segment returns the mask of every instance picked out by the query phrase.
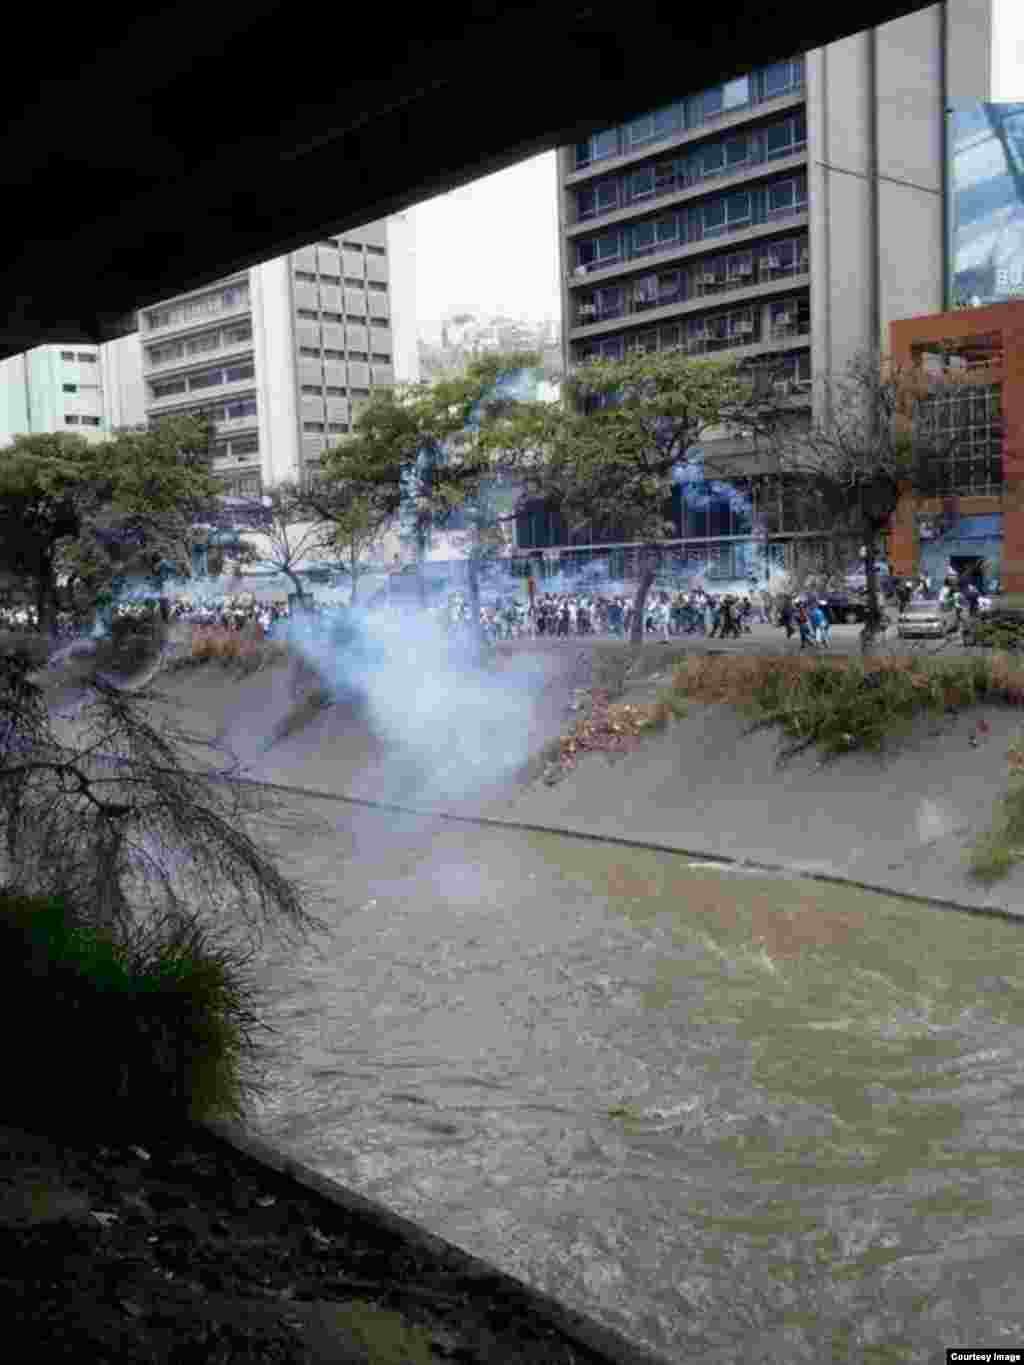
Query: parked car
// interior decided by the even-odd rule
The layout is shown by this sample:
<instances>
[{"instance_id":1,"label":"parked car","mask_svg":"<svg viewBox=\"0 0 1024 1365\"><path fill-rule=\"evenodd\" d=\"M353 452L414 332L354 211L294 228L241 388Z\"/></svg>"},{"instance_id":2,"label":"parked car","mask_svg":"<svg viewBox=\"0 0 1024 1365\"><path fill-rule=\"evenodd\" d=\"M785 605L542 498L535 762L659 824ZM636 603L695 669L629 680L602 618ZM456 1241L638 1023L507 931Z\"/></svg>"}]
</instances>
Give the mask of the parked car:
<instances>
[{"instance_id":1,"label":"parked car","mask_svg":"<svg viewBox=\"0 0 1024 1365\"><path fill-rule=\"evenodd\" d=\"M833 624L859 624L865 621L867 604L865 599L850 592L829 592L822 599L825 603L827 611Z\"/></svg>"},{"instance_id":2,"label":"parked car","mask_svg":"<svg viewBox=\"0 0 1024 1365\"><path fill-rule=\"evenodd\" d=\"M897 634L900 639L923 638L936 638L943 639L957 632L958 626L957 614L952 607L937 601L910 602L900 613L897 625Z\"/></svg>"}]
</instances>

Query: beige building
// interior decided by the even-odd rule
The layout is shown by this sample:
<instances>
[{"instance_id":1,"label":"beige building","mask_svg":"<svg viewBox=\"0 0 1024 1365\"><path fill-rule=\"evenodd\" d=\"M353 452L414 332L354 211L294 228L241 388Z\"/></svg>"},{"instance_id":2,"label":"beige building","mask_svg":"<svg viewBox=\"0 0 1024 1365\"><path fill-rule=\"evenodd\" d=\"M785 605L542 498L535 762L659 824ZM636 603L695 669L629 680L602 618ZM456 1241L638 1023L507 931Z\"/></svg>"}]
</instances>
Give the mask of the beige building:
<instances>
[{"instance_id":1,"label":"beige building","mask_svg":"<svg viewBox=\"0 0 1024 1365\"><path fill-rule=\"evenodd\" d=\"M170 414L205 412L214 424L213 467L228 493L253 495L285 479L303 479L315 470L325 449L349 433L360 406L375 388L418 379L415 308L415 258L411 215L400 215L328 238L226 278L210 286L141 310L139 320L146 412L151 419Z\"/></svg>"}]
</instances>

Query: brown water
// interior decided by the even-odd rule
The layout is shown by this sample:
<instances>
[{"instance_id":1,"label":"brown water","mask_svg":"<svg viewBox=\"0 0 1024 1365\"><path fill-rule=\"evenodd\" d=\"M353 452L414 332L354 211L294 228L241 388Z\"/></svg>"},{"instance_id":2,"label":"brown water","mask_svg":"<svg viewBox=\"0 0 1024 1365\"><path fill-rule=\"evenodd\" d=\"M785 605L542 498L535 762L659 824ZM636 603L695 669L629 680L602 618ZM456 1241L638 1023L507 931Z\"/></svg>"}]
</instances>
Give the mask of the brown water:
<instances>
[{"instance_id":1,"label":"brown water","mask_svg":"<svg viewBox=\"0 0 1024 1365\"><path fill-rule=\"evenodd\" d=\"M1024 926L930 909L857 891L728 872L682 859L539 835L479 829L319 802L291 802L317 824L305 835L269 833L292 868L322 888L330 931L300 949L264 948L260 973L281 1032L268 1071L274 1094L256 1113L257 1130L296 1156L677 1361L934 1361L945 1346L1024 1343L1024 1141L1024 979L1018 951Z\"/></svg>"}]
</instances>

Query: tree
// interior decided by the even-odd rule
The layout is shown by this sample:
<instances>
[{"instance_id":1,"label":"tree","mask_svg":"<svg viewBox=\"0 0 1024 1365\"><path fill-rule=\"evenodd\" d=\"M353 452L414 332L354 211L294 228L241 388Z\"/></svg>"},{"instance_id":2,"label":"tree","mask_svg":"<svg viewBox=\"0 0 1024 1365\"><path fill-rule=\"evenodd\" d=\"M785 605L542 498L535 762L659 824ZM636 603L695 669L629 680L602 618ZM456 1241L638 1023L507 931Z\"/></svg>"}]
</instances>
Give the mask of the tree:
<instances>
[{"instance_id":1,"label":"tree","mask_svg":"<svg viewBox=\"0 0 1024 1365\"><path fill-rule=\"evenodd\" d=\"M283 481L270 489L259 502L237 503L229 513L234 524L248 529L258 536L257 554L262 561L274 567L289 579L301 605L306 601L304 585L298 574L299 566L308 558L327 559L334 553L334 529L331 523L321 519L310 520L310 507L307 492L295 481Z\"/></svg>"},{"instance_id":2,"label":"tree","mask_svg":"<svg viewBox=\"0 0 1024 1365\"><path fill-rule=\"evenodd\" d=\"M377 543L393 520L388 497L379 488L360 486L347 479L326 480L318 478L309 482L304 496L309 515L330 528L331 544L351 578L350 606L356 606L360 572L363 559Z\"/></svg>"},{"instance_id":3,"label":"tree","mask_svg":"<svg viewBox=\"0 0 1024 1365\"><path fill-rule=\"evenodd\" d=\"M415 545L420 606L427 605L423 565L430 531L451 525L460 509L466 514L471 550L468 563L471 599L478 594L477 577L480 560L491 553L485 524L495 514L491 500L482 494L485 483L501 474L499 448L481 438L493 408L500 409L506 401L498 391L502 377L537 365L538 357L532 352L512 352L475 359L464 373L429 384L397 386L374 396L358 417L354 437L326 453L323 462L323 478L318 494L324 516L333 497L342 505L354 498L366 498L383 525L407 512Z\"/></svg>"},{"instance_id":4,"label":"tree","mask_svg":"<svg viewBox=\"0 0 1024 1365\"><path fill-rule=\"evenodd\" d=\"M948 480L946 464L959 442L955 432L942 428L938 405L933 401L943 389L963 383L954 373L930 374L919 368L904 369L885 357L871 352L858 355L843 374L822 376L817 414L806 429L776 421L775 445L781 470L799 482L799 505L806 511L815 500L827 513L828 535L864 545L867 601L866 621L860 638L864 655L874 651L883 627L877 568L880 543L903 493L933 494L942 491Z\"/></svg>"},{"instance_id":5,"label":"tree","mask_svg":"<svg viewBox=\"0 0 1024 1365\"><path fill-rule=\"evenodd\" d=\"M268 808L232 779L236 769L200 757L196 741L165 717L154 718L149 707L160 698L146 689L128 691L103 678L100 666L106 645L93 652L73 652L60 667L33 676L29 661L19 654L0 655L0 823L4 831L4 889L18 894L61 895L98 926L124 931L149 909L184 917L200 909L215 916L235 912L257 932L272 919L294 928L325 927L304 910L305 890L285 876L253 836L249 818ZM57 715L52 702L70 691L80 704L72 717Z\"/></svg>"},{"instance_id":6,"label":"tree","mask_svg":"<svg viewBox=\"0 0 1024 1365\"><path fill-rule=\"evenodd\" d=\"M682 352L672 351L617 360L595 359L576 367L567 381L564 404L554 412L545 404L521 408L492 433L495 441L506 441L508 463L519 472L525 491L554 501L573 529L591 523L603 531L615 528L618 539L642 541L640 581L635 592L632 637L635 643L642 639L646 599L656 571L655 544L675 535L675 526L666 514L680 471L700 457L695 450L701 440L737 428L765 424L764 408L753 403L751 382L733 361L689 360Z\"/></svg>"},{"instance_id":7,"label":"tree","mask_svg":"<svg viewBox=\"0 0 1024 1365\"><path fill-rule=\"evenodd\" d=\"M200 418L166 418L149 430L122 430L106 441L92 444L81 437L61 433L18 436L0 457L0 563L35 589L40 630L52 635L56 619L56 580L61 571L80 583L93 598L129 567L165 558L187 575L192 548L201 533L196 524L216 496L217 486L209 470L207 426Z\"/></svg>"}]
</instances>

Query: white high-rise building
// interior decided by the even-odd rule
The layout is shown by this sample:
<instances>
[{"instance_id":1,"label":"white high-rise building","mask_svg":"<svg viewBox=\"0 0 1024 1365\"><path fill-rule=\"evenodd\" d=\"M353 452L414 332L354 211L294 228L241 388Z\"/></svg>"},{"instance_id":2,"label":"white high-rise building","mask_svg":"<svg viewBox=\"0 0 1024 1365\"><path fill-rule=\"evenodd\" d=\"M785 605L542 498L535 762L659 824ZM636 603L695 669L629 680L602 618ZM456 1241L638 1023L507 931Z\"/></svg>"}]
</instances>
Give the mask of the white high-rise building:
<instances>
[{"instance_id":1,"label":"white high-rise building","mask_svg":"<svg viewBox=\"0 0 1024 1365\"><path fill-rule=\"evenodd\" d=\"M139 318L146 415L152 419L174 413L206 412L214 427L213 466L226 492L253 495L285 479L304 480L314 473L325 450L348 434L361 407L376 388L419 379L415 307L415 258L412 216L400 214L320 241L140 311Z\"/></svg>"}]
</instances>

